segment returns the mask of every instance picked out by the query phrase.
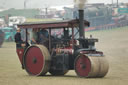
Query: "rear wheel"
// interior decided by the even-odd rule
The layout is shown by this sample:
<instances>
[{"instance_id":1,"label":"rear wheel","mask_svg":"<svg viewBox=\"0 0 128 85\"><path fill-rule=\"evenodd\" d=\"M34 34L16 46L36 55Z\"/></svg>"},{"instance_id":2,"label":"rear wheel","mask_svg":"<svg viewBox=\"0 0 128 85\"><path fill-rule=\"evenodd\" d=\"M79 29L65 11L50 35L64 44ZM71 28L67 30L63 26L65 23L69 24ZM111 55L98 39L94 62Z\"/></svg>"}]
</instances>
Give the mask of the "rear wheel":
<instances>
[{"instance_id":1,"label":"rear wheel","mask_svg":"<svg viewBox=\"0 0 128 85\"><path fill-rule=\"evenodd\" d=\"M26 70L28 74L36 76L39 76L44 75L49 71L51 58L47 48L45 46L41 45L35 45L28 47L28 48L25 52L25 53L24 57L23 62L25 69Z\"/></svg>"},{"instance_id":2,"label":"rear wheel","mask_svg":"<svg viewBox=\"0 0 128 85\"><path fill-rule=\"evenodd\" d=\"M100 56L92 56L80 55L76 58L74 66L76 74L81 77L103 77L107 74L109 66L108 67L108 63L106 59L104 58L106 57Z\"/></svg>"}]
</instances>

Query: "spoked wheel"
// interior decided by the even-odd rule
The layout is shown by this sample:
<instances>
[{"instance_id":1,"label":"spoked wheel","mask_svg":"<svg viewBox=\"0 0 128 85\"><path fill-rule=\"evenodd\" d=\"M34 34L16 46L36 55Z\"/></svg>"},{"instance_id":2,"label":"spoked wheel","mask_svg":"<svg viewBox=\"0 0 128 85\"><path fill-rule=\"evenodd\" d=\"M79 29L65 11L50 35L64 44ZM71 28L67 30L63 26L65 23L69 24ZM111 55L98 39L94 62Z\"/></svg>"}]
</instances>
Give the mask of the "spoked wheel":
<instances>
[{"instance_id":1,"label":"spoked wheel","mask_svg":"<svg viewBox=\"0 0 128 85\"><path fill-rule=\"evenodd\" d=\"M49 73L52 75L56 76L60 76L64 75L69 71L67 70L49 70Z\"/></svg>"},{"instance_id":2,"label":"spoked wheel","mask_svg":"<svg viewBox=\"0 0 128 85\"><path fill-rule=\"evenodd\" d=\"M105 58L106 57L101 56L95 57L97 56L88 56L84 55L80 55L76 58L74 66L76 74L81 77L103 77L107 74L109 66L108 67L108 63Z\"/></svg>"},{"instance_id":3,"label":"spoked wheel","mask_svg":"<svg viewBox=\"0 0 128 85\"><path fill-rule=\"evenodd\" d=\"M35 45L28 47L28 48L25 52L25 53L24 57L23 62L25 69L26 70L28 74L38 76L45 75L48 71L50 67L50 64L51 58L47 48L45 46L41 45Z\"/></svg>"}]
</instances>

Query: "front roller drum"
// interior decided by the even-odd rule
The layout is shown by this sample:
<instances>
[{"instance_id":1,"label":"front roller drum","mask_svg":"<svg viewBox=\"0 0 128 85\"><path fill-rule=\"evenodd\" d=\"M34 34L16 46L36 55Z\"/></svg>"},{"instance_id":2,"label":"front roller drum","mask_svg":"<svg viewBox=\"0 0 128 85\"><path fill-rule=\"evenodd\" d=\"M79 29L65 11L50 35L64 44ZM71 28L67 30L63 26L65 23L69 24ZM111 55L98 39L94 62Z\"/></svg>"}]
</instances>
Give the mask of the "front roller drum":
<instances>
[{"instance_id":1,"label":"front roller drum","mask_svg":"<svg viewBox=\"0 0 128 85\"><path fill-rule=\"evenodd\" d=\"M83 77L103 77L107 74L109 67L108 63L104 56L90 56L84 55L80 55L76 58L74 66L75 70L75 72L76 72L78 76Z\"/></svg>"},{"instance_id":2,"label":"front roller drum","mask_svg":"<svg viewBox=\"0 0 128 85\"><path fill-rule=\"evenodd\" d=\"M26 71L27 71L28 74L36 76L40 76L44 75L49 71L51 58L48 50L45 46L41 45L35 45L28 47L28 48L25 52L23 59L23 63Z\"/></svg>"}]
</instances>

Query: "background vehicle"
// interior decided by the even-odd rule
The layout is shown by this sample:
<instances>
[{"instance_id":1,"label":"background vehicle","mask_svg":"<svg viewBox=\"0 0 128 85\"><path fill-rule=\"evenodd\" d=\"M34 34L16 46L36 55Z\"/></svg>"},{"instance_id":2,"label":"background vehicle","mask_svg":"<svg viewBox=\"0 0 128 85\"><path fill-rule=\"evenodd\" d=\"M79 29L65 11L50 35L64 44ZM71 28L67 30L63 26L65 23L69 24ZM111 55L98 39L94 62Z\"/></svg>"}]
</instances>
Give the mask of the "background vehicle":
<instances>
[{"instance_id":1,"label":"background vehicle","mask_svg":"<svg viewBox=\"0 0 128 85\"><path fill-rule=\"evenodd\" d=\"M9 17L9 26L17 27L15 26L18 24L20 24L25 22L26 20L26 18L21 16L12 16L14 17Z\"/></svg>"},{"instance_id":2,"label":"background vehicle","mask_svg":"<svg viewBox=\"0 0 128 85\"><path fill-rule=\"evenodd\" d=\"M0 47L1 47L4 41L4 33L0 28Z\"/></svg>"},{"instance_id":3,"label":"background vehicle","mask_svg":"<svg viewBox=\"0 0 128 85\"><path fill-rule=\"evenodd\" d=\"M0 18L0 28L5 26L5 22L3 18Z\"/></svg>"},{"instance_id":4,"label":"background vehicle","mask_svg":"<svg viewBox=\"0 0 128 85\"><path fill-rule=\"evenodd\" d=\"M4 40L7 41L13 41L14 40L14 36L16 32L17 31L13 28L9 27L3 27L5 28L1 28L4 33L5 33L5 37Z\"/></svg>"}]
</instances>

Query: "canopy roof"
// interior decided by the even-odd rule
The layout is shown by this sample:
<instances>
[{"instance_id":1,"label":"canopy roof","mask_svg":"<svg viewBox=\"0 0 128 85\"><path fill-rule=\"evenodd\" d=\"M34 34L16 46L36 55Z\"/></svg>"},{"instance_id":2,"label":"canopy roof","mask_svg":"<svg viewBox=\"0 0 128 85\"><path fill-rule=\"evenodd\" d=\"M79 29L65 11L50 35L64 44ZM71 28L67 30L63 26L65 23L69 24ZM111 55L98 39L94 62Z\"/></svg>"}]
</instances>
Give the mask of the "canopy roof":
<instances>
[{"instance_id":1,"label":"canopy roof","mask_svg":"<svg viewBox=\"0 0 128 85\"><path fill-rule=\"evenodd\" d=\"M63 20L51 21L47 21L43 22L45 21L41 22L28 22L21 24L18 25L19 28L23 29L26 28L24 29L32 28L41 29L41 28L45 29L52 28L50 29L55 28L71 28L79 26L79 20L78 19L74 19L72 20ZM85 26L89 26L90 24L88 21L84 20L84 22Z\"/></svg>"}]
</instances>

